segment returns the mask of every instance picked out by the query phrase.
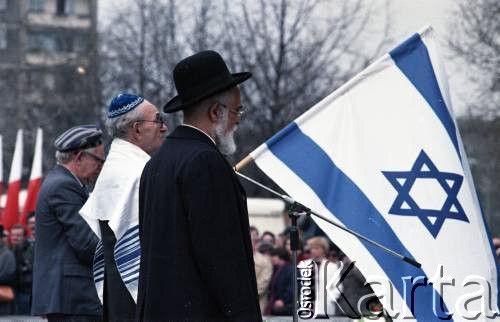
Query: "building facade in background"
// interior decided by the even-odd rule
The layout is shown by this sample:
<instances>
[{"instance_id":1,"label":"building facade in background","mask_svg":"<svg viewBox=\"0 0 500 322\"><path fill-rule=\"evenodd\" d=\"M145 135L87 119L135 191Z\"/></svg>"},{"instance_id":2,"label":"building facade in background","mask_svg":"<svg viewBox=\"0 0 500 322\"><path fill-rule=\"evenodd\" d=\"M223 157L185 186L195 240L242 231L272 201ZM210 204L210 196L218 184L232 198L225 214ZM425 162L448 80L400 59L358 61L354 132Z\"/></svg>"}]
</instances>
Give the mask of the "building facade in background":
<instances>
[{"instance_id":1,"label":"building facade in background","mask_svg":"<svg viewBox=\"0 0 500 322\"><path fill-rule=\"evenodd\" d=\"M25 150L24 174L29 173L29 161L32 157L36 127L41 126L46 134L46 145L44 159L44 168L50 167L54 163L52 143L58 133L78 123L96 123L96 117L99 118L99 88L96 71L97 67L97 0L0 0L0 98L0 114L7 116L0 119L0 132L4 137L4 165L9 168L17 128L25 129L25 140L27 144Z\"/></svg>"}]
</instances>

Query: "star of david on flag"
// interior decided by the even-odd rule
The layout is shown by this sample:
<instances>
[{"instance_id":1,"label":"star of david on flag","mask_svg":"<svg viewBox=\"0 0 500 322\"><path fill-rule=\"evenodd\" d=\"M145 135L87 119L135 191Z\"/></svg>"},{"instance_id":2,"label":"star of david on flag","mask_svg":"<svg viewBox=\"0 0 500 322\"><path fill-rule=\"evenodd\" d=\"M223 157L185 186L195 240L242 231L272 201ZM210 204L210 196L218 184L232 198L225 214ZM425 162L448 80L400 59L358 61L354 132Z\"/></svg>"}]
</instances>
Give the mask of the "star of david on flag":
<instances>
[{"instance_id":1,"label":"star of david on flag","mask_svg":"<svg viewBox=\"0 0 500 322\"><path fill-rule=\"evenodd\" d=\"M453 114L446 75L434 42L432 28L427 28L413 35L307 111L252 152L244 161L252 160L291 197L314 211L395 251L422 264L421 268L414 267L314 216L314 220L333 242L354 261L367 280L385 279L389 284L379 283L371 286L394 321L406 321L410 318L420 322L443 321L468 321L467 312L483 312L475 319L479 321L494 321L498 306L498 268L488 229L480 208L467 160ZM481 277L490 287L484 287L483 301L472 300L468 302L466 311L459 309L464 297L472 291L466 283L471 276ZM456 282L453 286L441 288L435 283L419 283L433 280L439 268Z\"/></svg>"},{"instance_id":2,"label":"star of david on flag","mask_svg":"<svg viewBox=\"0 0 500 322\"><path fill-rule=\"evenodd\" d=\"M405 172L397 171L395 172L383 171L384 175L398 192L397 196L389 211L390 214L408 216L415 216L419 218L432 235L436 238L440 230L446 219L454 219L469 222L465 213L457 197L460 188L464 177L454 173L440 172L426 153L422 150L410 171ZM411 195L411 190L418 179L431 179L439 183L446 195L446 197L440 209L427 209L418 204ZM428 193L432 194L434 192L430 191Z\"/></svg>"}]
</instances>

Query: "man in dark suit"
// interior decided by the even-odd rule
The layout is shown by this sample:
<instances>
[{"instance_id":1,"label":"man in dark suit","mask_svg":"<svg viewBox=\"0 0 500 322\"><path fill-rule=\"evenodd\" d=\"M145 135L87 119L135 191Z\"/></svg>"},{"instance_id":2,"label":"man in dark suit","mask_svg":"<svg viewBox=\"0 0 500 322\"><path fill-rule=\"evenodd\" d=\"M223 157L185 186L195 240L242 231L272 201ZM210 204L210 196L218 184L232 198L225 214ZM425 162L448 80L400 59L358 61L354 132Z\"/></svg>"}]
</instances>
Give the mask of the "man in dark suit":
<instances>
[{"instance_id":1,"label":"man in dark suit","mask_svg":"<svg viewBox=\"0 0 500 322\"><path fill-rule=\"evenodd\" d=\"M143 171L139 190L141 247L142 252L137 313L139 320L148 322L169 320L198 321L261 321L248 219L245 193L224 155L233 153L236 147L232 137L243 112L240 103L240 92L237 85L251 77L250 73L231 74L221 56L213 51L203 51L183 60L174 68L174 81L179 94L165 105L164 111L168 113L183 110L184 122L169 135L160 149L150 160Z\"/></svg>"},{"instance_id":2,"label":"man in dark suit","mask_svg":"<svg viewBox=\"0 0 500 322\"><path fill-rule=\"evenodd\" d=\"M93 125L72 127L57 138L55 142L57 165L47 174L39 193L36 211L36 228L37 236L35 244L32 315L46 315L49 321L101 321L101 305L92 278L92 262L98 239L78 212L88 198L87 184L94 182L103 164L104 149L102 143L102 132Z\"/></svg>"}]
</instances>

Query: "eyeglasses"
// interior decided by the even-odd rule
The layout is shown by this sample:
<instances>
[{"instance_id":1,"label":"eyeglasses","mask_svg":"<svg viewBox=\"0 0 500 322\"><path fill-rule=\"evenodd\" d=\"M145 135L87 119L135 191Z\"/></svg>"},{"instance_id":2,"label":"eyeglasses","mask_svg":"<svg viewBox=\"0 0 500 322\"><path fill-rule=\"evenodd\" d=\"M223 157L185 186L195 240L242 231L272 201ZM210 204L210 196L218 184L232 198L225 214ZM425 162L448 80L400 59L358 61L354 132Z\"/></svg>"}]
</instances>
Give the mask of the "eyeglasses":
<instances>
[{"instance_id":1,"label":"eyeglasses","mask_svg":"<svg viewBox=\"0 0 500 322\"><path fill-rule=\"evenodd\" d=\"M162 113L156 113L155 118L155 120L151 120L139 119L135 121L138 122L151 122L159 124L164 125L166 120L165 119L161 114Z\"/></svg>"},{"instance_id":2,"label":"eyeglasses","mask_svg":"<svg viewBox=\"0 0 500 322\"><path fill-rule=\"evenodd\" d=\"M220 105L221 106L231 112L240 117L242 117L245 112L244 107L241 105L239 106L235 109L229 109L225 104L219 103Z\"/></svg>"},{"instance_id":3,"label":"eyeglasses","mask_svg":"<svg viewBox=\"0 0 500 322\"><path fill-rule=\"evenodd\" d=\"M81 152L89 156L95 160L102 165L103 165L105 161L106 160L90 152L84 150Z\"/></svg>"}]
</instances>

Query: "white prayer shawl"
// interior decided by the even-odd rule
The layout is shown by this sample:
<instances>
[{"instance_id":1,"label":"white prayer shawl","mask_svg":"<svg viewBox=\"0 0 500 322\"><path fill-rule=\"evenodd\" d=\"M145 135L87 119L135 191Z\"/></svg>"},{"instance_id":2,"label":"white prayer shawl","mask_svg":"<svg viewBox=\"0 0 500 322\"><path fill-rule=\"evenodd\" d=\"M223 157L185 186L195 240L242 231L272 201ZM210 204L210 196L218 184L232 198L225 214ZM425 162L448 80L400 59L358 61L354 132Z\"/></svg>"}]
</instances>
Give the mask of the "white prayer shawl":
<instances>
[{"instance_id":1,"label":"white prayer shawl","mask_svg":"<svg viewBox=\"0 0 500 322\"><path fill-rule=\"evenodd\" d=\"M117 240L115 247L114 255L118 270L122 279L135 302L137 302L137 296L139 276L140 253L139 232L139 184L142 171L150 156L137 146L121 139L115 138L112 142L108 156L99 176L94 189L86 203L80 211L80 213L98 237L102 239L98 220L108 220L109 227L114 233ZM99 298L103 303L104 269L103 242L99 241L94 258L94 280Z\"/></svg>"}]
</instances>

